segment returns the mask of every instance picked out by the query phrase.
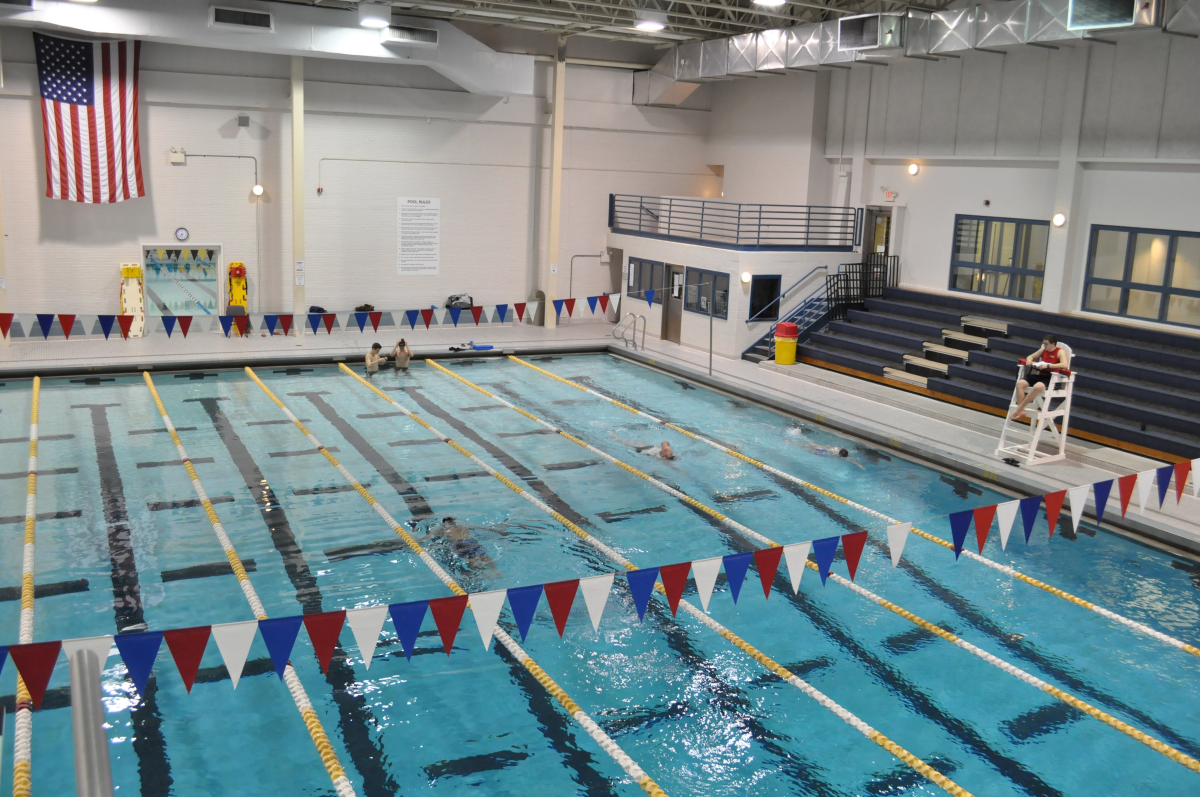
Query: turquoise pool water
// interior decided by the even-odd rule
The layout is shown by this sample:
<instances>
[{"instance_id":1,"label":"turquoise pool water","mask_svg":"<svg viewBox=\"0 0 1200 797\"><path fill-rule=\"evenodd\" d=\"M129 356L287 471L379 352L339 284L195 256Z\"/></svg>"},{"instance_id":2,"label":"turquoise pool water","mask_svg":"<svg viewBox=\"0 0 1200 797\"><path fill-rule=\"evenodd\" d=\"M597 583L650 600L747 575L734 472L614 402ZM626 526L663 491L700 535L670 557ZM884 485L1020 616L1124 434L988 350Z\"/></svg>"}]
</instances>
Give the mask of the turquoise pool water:
<instances>
[{"instance_id":1,"label":"turquoise pool water","mask_svg":"<svg viewBox=\"0 0 1200 797\"><path fill-rule=\"evenodd\" d=\"M858 583L1191 755L1200 758L1200 661L914 537L898 570L891 567L879 521L811 492L797 492L760 471L514 363L498 359L448 364L459 373L784 544L868 528L874 532L858 569ZM793 597L783 568L766 602L752 570L735 606L722 576L709 608L715 618L976 795L1195 794L1200 776L835 584L808 574ZM940 790L709 630L655 598L642 624L620 577L597 636L578 597L562 641L543 600L524 648L671 795L940 795ZM110 633L143 622L152 629L253 619L233 575L212 575L224 556L180 465L140 376L43 380L36 581L62 592L36 600L35 638L42 640ZM494 645L485 653L469 613L448 659L428 616L412 662L404 660L389 620L368 672L347 627L329 676L322 675L303 632L291 658L358 793L639 794L640 790L513 659ZM437 597L450 594L336 472L241 370L155 374L159 392L242 559L255 562L250 577L271 616ZM468 542L429 535L429 552L470 592L593 575L615 569L569 532L454 451L336 368L258 369L265 382L395 517L423 538L447 516L467 530ZM139 701L117 656L109 659L104 678L114 778L121 792L149 795L332 794L332 788L286 690L269 666L261 639L235 692L211 641L190 696L163 646L146 701ZM436 370L416 365L406 374L378 373L373 382L503 473L564 507L598 538L644 567L756 548L646 483L554 435ZM612 356L536 357L537 364L732 445L777 467L949 539L948 513L1009 497ZM984 554L1192 643L1200 637L1200 567L1085 524L1079 532L1027 547L1017 533L1004 553L994 533ZM66 659L61 659L33 731L33 781L36 794L74 793ZM23 514L30 383L10 379L0 391L0 516ZM3 587L20 585L22 524L2 517ZM2 642L16 642L20 601L0 602ZM681 457L671 464L633 451L666 437ZM809 443L848 447L849 461L816 456ZM12 734L9 722L0 790L11 789ZM16 669L9 663L0 676L0 694L13 695Z\"/></svg>"}]
</instances>

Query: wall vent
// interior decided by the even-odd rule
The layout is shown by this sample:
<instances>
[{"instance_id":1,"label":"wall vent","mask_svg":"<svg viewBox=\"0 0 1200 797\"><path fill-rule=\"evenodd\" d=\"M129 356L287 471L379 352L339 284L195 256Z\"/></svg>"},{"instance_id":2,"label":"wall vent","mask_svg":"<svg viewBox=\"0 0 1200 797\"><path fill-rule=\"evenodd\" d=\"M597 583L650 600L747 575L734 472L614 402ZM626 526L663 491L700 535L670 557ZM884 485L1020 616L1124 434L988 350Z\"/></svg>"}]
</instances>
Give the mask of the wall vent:
<instances>
[{"instance_id":1,"label":"wall vent","mask_svg":"<svg viewBox=\"0 0 1200 797\"><path fill-rule=\"evenodd\" d=\"M1068 30L1100 30L1118 28L1149 27L1159 27L1161 24L1163 0L1070 0L1068 14Z\"/></svg>"},{"instance_id":2,"label":"wall vent","mask_svg":"<svg viewBox=\"0 0 1200 797\"><path fill-rule=\"evenodd\" d=\"M273 31L273 19L270 13L240 9L214 6L210 8L210 26L214 26L247 29L257 31Z\"/></svg>"},{"instance_id":3,"label":"wall vent","mask_svg":"<svg viewBox=\"0 0 1200 797\"><path fill-rule=\"evenodd\" d=\"M381 31L381 42L385 45L422 47L437 47L439 32L435 29L428 29L391 25Z\"/></svg>"},{"instance_id":4,"label":"wall vent","mask_svg":"<svg viewBox=\"0 0 1200 797\"><path fill-rule=\"evenodd\" d=\"M864 15L844 17L838 20L838 49L842 51L877 50L888 50L902 48L905 42L905 17L900 14L868 14Z\"/></svg>"}]
</instances>

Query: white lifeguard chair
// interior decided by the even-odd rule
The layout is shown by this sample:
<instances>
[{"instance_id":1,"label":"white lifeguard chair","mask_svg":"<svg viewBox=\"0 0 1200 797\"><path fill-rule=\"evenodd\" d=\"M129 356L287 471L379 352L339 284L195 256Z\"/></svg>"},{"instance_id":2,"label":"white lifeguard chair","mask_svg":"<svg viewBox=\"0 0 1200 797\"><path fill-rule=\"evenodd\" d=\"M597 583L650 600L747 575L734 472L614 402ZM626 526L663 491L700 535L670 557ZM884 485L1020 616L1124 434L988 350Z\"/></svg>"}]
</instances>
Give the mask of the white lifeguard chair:
<instances>
[{"instance_id":1,"label":"white lifeguard chair","mask_svg":"<svg viewBox=\"0 0 1200 797\"><path fill-rule=\"evenodd\" d=\"M1026 430L1026 421L1013 421L1010 416L1019 403L1015 384L995 455L1002 458L1015 458L1029 465L1043 464L1065 459L1067 438L1075 375L1070 369L1072 350L1060 342L1057 347L1064 352L1067 368L1051 372L1049 386L1026 407L1025 414L1031 417ZM1048 431L1054 449L1053 453L1040 452L1039 447L1043 433ZM1031 366L1022 357L1018 369L1017 382L1024 378Z\"/></svg>"}]
</instances>

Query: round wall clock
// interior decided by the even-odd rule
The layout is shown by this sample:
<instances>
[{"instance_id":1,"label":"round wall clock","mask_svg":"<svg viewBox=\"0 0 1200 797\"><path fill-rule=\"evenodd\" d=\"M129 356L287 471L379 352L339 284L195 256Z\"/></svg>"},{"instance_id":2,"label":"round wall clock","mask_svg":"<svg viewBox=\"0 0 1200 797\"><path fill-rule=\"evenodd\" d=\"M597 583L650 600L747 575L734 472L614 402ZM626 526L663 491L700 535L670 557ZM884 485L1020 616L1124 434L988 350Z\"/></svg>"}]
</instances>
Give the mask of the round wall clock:
<instances>
[{"instance_id":1,"label":"round wall clock","mask_svg":"<svg viewBox=\"0 0 1200 797\"><path fill-rule=\"evenodd\" d=\"M186 241L189 237L189 233L187 229L182 227L176 229L175 236L178 241Z\"/></svg>"}]
</instances>

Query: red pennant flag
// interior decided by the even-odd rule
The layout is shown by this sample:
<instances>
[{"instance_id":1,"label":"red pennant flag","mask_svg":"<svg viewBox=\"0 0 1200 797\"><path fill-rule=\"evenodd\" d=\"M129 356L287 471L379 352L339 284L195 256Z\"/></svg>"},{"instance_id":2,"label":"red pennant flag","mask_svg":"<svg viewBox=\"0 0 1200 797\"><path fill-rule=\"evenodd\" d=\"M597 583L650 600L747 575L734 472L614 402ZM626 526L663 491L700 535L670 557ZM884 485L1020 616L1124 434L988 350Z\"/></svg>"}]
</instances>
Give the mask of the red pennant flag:
<instances>
[{"instance_id":1,"label":"red pennant flag","mask_svg":"<svg viewBox=\"0 0 1200 797\"><path fill-rule=\"evenodd\" d=\"M1122 517L1124 517L1130 502L1138 478L1137 474L1132 474L1118 478L1118 484L1121 503L1121 511Z\"/></svg>"},{"instance_id":2,"label":"red pennant flag","mask_svg":"<svg viewBox=\"0 0 1200 797\"><path fill-rule=\"evenodd\" d=\"M1067 490L1063 490L1045 494L1044 498L1049 525L1050 536L1052 537L1066 496Z\"/></svg>"},{"instance_id":3,"label":"red pennant flag","mask_svg":"<svg viewBox=\"0 0 1200 797\"><path fill-rule=\"evenodd\" d=\"M569 317L572 317L573 313L573 309L575 305L575 298L566 299L564 303Z\"/></svg>"},{"instance_id":4,"label":"red pennant flag","mask_svg":"<svg viewBox=\"0 0 1200 797\"><path fill-rule=\"evenodd\" d=\"M123 338L128 339L134 317L130 315L118 315L117 319Z\"/></svg>"},{"instance_id":5,"label":"red pennant flag","mask_svg":"<svg viewBox=\"0 0 1200 797\"><path fill-rule=\"evenodd\" d=\"M527 303L515 303L513 306L516 313L519 321L523 321L523 316L526 309Z\"/></svg>"},{"instance_id":6,"label":"red pennant flag","mask_svg":"<svg viewBox=\"0 0 1200 797\"><path fill-rule=\"evenodd\" d=\"M462 595L429 600L429 608L432 614L442 640L445 652L449 655L468 601L468 595Z\"/></svg>"},{"instance_id":7,"label":"red pennant flag","mask_svg":"<svg viewBox=\"0 0 1200 797\"><path fill-rule=\"evenodd\" d=\"M608 294L601 294L598 299L602 312L606 312L608 307L609 299Z\"/></svg>"},{"instance_id":8,"label":"red pennant flag","mask_svg":"<svg viewBox=\"0 0 1200 797\"><path fill-rule=\"evenodd\" d=\"M181 676L188 694L192 687L210 635L211 626L196 627L163 631L163 635Z\"/></svg>"},{"instance_id":9,"label":"red pennant flag","mask_svg":"<svg viewBox=\"0 0 1200 797\"><path fill-rule=\"evenodd\" d=\"M374 331L378 332L378 326L381 321L382 315L382 311L368 312L368 316Z\"/></svg>"},{"instance_id":10,"label":"red pennant flag","mask_svg":"<svg viewBox=\"0 0 1200 797\"><path fill-rule=\"evenodd\" d=\"M753 555L763 589L765 598L769 599L770 589L775 577L784 548L777 546L755 551Z\"/></svg>"},{"instance_id":11,"label":"red pennant flag","mask_svg":"<svg viewBox=\"0 0 1200 797\"><path fill-rule=\"evenodd\" d=\"M30 694L34 709L39 709L61 647L61 641L46 642L9 646L8 651Z\"/></svg>"},{"instance_id":12,"label":"red pennant flag","mask_svg":"<svg viewBox=\"0 0 1200 797\"><path fill-rule=\"evenodd\" d=\"M423 321L427 329L429 328L431 319L432 319L434 311L433 309L422 309L420 312Z\"/></svg>"},{"instance_id":13,"label":"red pennant flag","mask_svg":"<svg viewBox=\"0 0 1200 797\"><path fill-rule=\"evenodd\" d=\"M279 324L285 336L289 335L293 320L293 315L279 315Z\"/></svg>"},{"instance_id":14,"label":"red pennant flag","mask_svg":"<svg viewBox=\"0 0 1200 797\"><path fill-rule=\"evenodd\" d=\"M476 325L478 325L484 309L482 306L473 306L469 309Z\"/></svg>"},{"instance_id":15,"label":"red pennant flag","mask_svg":"<svg viewBox=\"0 0 1200 797\"><path fill-rule=\"evenodd\" d=\"M547 602L550 607L560 638L563 636L568 618L578 589L579 579L568 580L544 584L543 589Z\"/></svg>"},{"instance_id":16,"label":"red pennant flag","mask_svg":"<svg viewBox=\"0 0 1200 797\"><path fill-rule=\"evenodd\" d=\"M192 320L192 316L178 316L177 319L178 326L184 337L186 338L189 331Z\"/></svg>"},{"instance_id":17,"label":"red pennant flag","mask_svg":"<svg viewBox=\"0 0 1200 797\"><path fill-rule=\"evenodd\" d=\"M862 554L867 538L868 532L862 531L857 533L842 535L841 539L844 553L846 559L851 581L854 580L858 564Z\"/></svg>"},{"instance_id":18,"label":"red pennant flag","mask_svg":"<svg viewBox=\"0 0 1200 797\"><path fill-rule=\"evenodd\" d=\"M321 317L328 334L331 334L333 326L336 320L336 314L332 313L324 313Z\"/></svg>"},{"instance_id":19,"label":"red pennant flag","mask_svg":"<svg viewBox=\"0 0 1200 797\"><path fill-rule=\"evenodd\" d=\"M0 313L0 334L7 338L14 318L14 313Z\"/></svg>"},{"instance_id":20,"label":"red pennant flag","mask_svg":"<svg viewBox=\"0 0 1200 797\"><path fill-rule=\"evenodd\" d=\"M988 506L975 508L973 513L977 540L979 551L982 554L986 540L990 531L997 509L997 505L992 505Z\"/></svg>"},{"instance_id":21,"label":"red pennant flag","mask_svg":"<svg viewBox=\"0 0 1200 797\"><path fill-rule=\"evenodd\" d=\"M303 615L303 621L317 656L322 672L326 673L328 669L334 649L337 644L346 616L345 609L326 612Z\"/></svg>"},{"instance_id":22,"label":"red pennant flag","mask_svg":"<svg viewBox=\"0 0 1200 797\"><path fill-rule=\"evenodd\" d=\"M235 316L233 320L240 335L245 336L248 328L248 316Z\"/></svg>"},{"instance_id":23,"label":"red pennant flag","mask_svg":"<svg viewBox=\"0 0 1200 797\"><path fill-rule=\"evenodd\" d=\"M675 615L691 568L691 561L674 564L659 567L659 572L673 616Z\"/></svg>"},{"instance_id":24,"label":"red pennant flag","mask_svg":"<svg viewBox=\"0 0 1200 797\"><path fill-rule=\"evenodd\" d=\"M1174 467L1175 489L1178 504L1181 500L1188 475L1191 470L1192 462L1189 460L1176 463Z\"/></svg>"},{"instance_id":25,"label":"red pennant flag","mask_svg":"<svg viewBox=\"0 0 1200 797\"><path fill-rule=\"evenodd\" d=\"M76 316L73 314L59 314L58 316L65 338L69 340L69 338Z\"/></svg>"}]
</instances>

